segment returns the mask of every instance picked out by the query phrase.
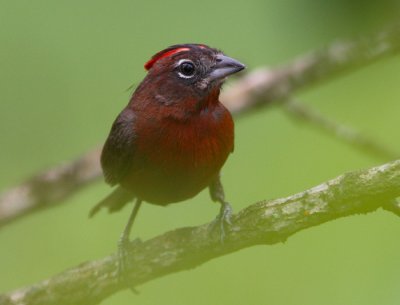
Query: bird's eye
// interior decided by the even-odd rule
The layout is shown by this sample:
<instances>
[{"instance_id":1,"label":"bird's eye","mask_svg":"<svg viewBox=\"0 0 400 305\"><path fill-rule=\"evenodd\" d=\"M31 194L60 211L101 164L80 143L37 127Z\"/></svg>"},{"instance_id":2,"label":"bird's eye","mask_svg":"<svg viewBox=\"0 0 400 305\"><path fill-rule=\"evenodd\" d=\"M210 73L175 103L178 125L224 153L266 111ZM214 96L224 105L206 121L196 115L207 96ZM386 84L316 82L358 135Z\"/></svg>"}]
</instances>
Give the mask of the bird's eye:
<instances>
[{"instance_id":1,"label":"bird's eye","mask_svg":"<svg viewBox=\"0 0 400 305\"><path fill-rule=\"evenodd\" d=\"M183 62L179 64L179 76L185 78L190 78L194 76L195 72L195 67L193 63L189 61L183 61Z\"/></svg>"}]
</instances>

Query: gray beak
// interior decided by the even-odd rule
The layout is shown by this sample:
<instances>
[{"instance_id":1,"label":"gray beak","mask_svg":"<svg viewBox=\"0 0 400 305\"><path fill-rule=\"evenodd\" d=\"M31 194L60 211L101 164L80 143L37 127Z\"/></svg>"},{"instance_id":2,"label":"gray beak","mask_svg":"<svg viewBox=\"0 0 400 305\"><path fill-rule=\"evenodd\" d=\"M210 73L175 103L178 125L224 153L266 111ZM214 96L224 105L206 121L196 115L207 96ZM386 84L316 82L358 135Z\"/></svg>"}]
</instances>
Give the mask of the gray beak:
<instances>
[{"instance_id":1,"label":"gray beak","mask_svg":"<svg viewBox=\"0 0 400 305\"><path fill-rule=\"evenodd\" d=\"M238 72L244 69L245 65L234 59L224 55L220 54L221 55L217 55L216 64L213 68L213 69L209 75L210 80L213 80L222 79L230 75Z\"/></svg>"}]
</instances>

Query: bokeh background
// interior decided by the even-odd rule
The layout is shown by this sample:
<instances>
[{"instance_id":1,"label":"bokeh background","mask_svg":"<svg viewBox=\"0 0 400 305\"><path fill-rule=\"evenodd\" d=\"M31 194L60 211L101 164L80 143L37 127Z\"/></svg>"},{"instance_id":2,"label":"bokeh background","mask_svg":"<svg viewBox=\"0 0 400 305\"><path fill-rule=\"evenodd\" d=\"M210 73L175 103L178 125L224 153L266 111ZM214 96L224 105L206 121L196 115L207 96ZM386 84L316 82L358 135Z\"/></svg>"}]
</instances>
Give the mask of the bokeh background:
<instances>
[{"instance_id":1,"label":"bokeh background","mask_svg":"<svg viewBox=\"0 0 400 305\"><path fill-rule=\"evenodd\" d=\"M291 0L235 1L102 1L1 0L0 8L0 190L8 188L36 171L70 160L104 141L114 118L128 101L130 85L139 83L144 76L143 63L157 51L172 44L184 42L200 42L223 49L228 54L245 62L250 70L262 65L272 66L288 62L295 56L322 46L339 38L349 38L378 29L397 20L400 15L400 1ZM332 304L397 305L400 301L400 219L380 210L372 214L341 219L298 233L283 244L272 246L258 246L213 260L193 270L164 277L138 287L141 293L119 292L101 304L221 304L328 305ZM236 123L236 150L224 168L223 175L227 196L237 211L259 200L285 196L308 188L344 172L375 165L383 161L369 157L305 124L293 120L277 107L239 118ZM0 293L41 280L84 261L102 257L115 251L117 241L131 209L112 215L102 213L90 221L87 216L89 209L111 190L101 181L75 195L62 206L31 215L0 229ZM399 124L400 104L400 63L398 57L392 57L301 92L298 97L330 118L355 127L400 152ZM143 206L132 234L146 239L177 227L198 225L214 219L218 209L204 192L192 200L165 208L149 205Z\"/></svg>"}]
</instances>

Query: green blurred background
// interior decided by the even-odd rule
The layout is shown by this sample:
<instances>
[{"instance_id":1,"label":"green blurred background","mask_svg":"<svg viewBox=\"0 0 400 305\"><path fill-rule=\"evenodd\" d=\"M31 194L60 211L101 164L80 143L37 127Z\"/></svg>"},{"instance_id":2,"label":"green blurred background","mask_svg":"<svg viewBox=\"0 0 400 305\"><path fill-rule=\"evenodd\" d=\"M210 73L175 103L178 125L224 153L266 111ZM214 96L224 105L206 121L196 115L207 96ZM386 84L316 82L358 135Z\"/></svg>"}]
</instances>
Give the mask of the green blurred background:
<instances>
[{"instance_id":1,"label":"green blurred background","mask_svg":"<svg viewBox=\"0 0 400 305\"><path fill-rule=\"evenodd\" d=\"M130 98L126 88L144 78L143 64L155 52L174 43L199 42L223 49L227 54L245 62L250 70L261 65L275 65L287 62L295 56L340 38L346 38L369 32L396 21L400 14L400 1L252 0L242 2L205 0L196 2L180 1L100 1L0 0L0 189L10 187L36 171L70 160L104 141L113 119ZM269 304L280 305L361 304L400 304L400 219L388 213L380 211L365 216L348 217L298 233L283 244L272 246L258 246L213 260L196 269L164 277L139 287L140 295L120 291L102 304ZM383 161L371 158L307 125L293 120L277 107L241 118L236 124L236 150L224 168L223 175L227 196L237 211L258 200L285 196L308 188L344 172L375 165ZM97 183L74 196L62 206L35 214L0 228L0 291L6 291L41 280L84 261L102 257L116 251L116 243L129 214L129 209L112 216L102 213L91 221L87 217L89 209L111 190L103 183ZM400 64L398 58L392 57L300 93L299 98L329 117L358 128L400 152L399 125L400 103ZM131 234L146 239L177 227L198 225L213 219L218 209L204 192L192 200L165 208L149 205L143 208Z\"/></svg>"}]
</instances>

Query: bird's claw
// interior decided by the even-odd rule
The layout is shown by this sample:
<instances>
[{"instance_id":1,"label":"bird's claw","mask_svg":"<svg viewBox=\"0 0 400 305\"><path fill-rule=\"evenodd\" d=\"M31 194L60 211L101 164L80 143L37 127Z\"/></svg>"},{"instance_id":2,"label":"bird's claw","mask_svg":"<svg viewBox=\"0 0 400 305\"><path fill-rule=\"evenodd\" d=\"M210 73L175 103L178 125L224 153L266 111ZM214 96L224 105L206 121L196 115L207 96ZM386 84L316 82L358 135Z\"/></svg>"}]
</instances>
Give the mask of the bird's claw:
<instances>
[{"instance_id":1,"label":"bird's claw","mask_svg":"<svg viewBox=\"0 0 400 305\"><path fill-rule=\"evenodd\" d=\"M232 225L231 218L233 211L233 210L230 204L226 202L222 202L224 203L221 203L221 207L220 212L216 218L212 223L211 226L211 230L214 231L216 227L219 227L220 235L220 240L221 244L223 244L226 236L226 231L230 230L230 228Z\"/></svg>"},{"instance_id":2,"label":"bird's claw","mask_svg":"<svg viewBox=\"0 0 400 305\"><path fill-rule=\"evenodd\" d=\"M121 238L118 243L118 249L117 253L118 259L118 280L126 286L130 288L130 289L133 293L137 294L139 293L134 286L132 286L129 282L128 272L129 268L128 256L132 245L128 238L121 237ZM138 238L132 242L135 243L139 243L141 242Z\"/></svg>"}]
</instances>

